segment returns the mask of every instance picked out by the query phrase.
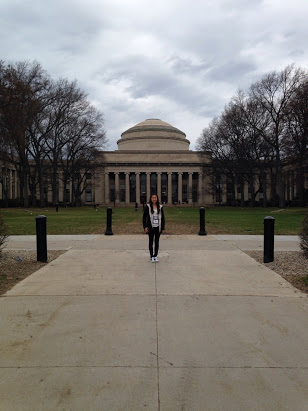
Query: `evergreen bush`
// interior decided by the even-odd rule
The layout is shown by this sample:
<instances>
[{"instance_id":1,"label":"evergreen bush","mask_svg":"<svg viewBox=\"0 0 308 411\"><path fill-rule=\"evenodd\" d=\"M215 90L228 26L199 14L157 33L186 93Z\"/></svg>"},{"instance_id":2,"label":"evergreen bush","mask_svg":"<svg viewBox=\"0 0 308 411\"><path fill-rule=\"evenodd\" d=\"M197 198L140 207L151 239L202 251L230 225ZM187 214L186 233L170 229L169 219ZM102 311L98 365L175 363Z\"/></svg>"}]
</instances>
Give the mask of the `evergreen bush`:
<instances>
[{"instance_id":1,"label":"evergreen bush","mask_svg":"<svg viewBox=\"0 0 308 411\"><path fill-rule=\"evenodd\" d=\"M300 246L306 257L308 258L308 214L307 212L303 220L302 229L300 233Z\"/></svg>"}]
</instances>

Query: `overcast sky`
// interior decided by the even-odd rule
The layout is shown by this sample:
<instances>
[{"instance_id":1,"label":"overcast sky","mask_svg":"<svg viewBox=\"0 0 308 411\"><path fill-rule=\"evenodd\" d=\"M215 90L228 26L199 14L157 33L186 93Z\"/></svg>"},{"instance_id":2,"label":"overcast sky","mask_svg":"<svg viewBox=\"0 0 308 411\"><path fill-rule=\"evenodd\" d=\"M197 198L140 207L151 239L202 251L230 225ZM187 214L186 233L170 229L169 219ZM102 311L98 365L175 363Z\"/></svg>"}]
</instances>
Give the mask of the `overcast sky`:
<instances>
[{"instance_id":1,"label":"overcast sky","mask_svg":"<svg viewBox=\"0 0 308 411\"><path fill-rule=\"evenodd\" d=\"M245 88L271 70L279 70L293 62L298 66L308 69L308 23L308 0L96 0L0 0L0 58L6 62L27 60L40 62L45 70L55 79L59 77L78 80L79 86L88 93L90 101L104 113L109 150L117 149L116 142L124 130L148 118L159 118L184 131L191 142L190 149L194 149L196 140L213 117L220 114L224 106L239 88Z\"/></svg>"}]
</instances>

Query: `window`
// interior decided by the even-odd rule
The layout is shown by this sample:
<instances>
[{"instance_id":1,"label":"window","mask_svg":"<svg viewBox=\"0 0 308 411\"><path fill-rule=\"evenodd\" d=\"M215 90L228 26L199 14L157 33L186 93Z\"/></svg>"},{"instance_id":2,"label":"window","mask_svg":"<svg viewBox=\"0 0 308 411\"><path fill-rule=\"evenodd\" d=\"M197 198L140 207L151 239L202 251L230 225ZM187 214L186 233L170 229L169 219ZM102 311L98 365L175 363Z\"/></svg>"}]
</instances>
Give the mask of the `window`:
<instances>
[{"instance_id":1,"label":"window","mask_svg":"<svg viewBox=\"0 0 308 411\"><path fill-rule=\"evenodd\" d=\"M90 185L88 186L87 187L85 191L85 201L88 202L92 202L92 186Z\"/></svg>"}]
</instances>

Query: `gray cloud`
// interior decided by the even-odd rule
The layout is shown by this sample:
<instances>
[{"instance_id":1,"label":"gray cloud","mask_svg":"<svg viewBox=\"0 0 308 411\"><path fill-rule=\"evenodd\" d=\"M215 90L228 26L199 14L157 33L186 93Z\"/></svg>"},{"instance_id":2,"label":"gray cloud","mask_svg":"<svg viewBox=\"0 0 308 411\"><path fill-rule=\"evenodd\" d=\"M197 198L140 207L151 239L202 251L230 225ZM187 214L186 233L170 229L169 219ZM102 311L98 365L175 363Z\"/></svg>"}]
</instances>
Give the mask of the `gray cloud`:
<instances>
[{"instance_id":1,"label":"gray cloud","mask_svg":"<svg viewBox=\"0 0 308 411\"><path fill-rule=\"evenodd\" d=\"M308 55L306 43L308 32L306 20L308 5L307 0L270 0L221 0L211 1L197 0L189 3L185 0L156 0L155 5L149 0L132 0L126 3L122 0L55 0L51 2L35 0L2 0L0 4L0 40L1 58L7 60L38 60L53 77L77 78L95 105L104 112L106 127L111 149L116 149L116 141L124 130L149 117L159 117L181 129L187 134L187 138L194 142L209 121L220 112L239 87L245 88L267 71L274 69L278 70L293 62L303 67L308 67Z\"/></svg>"},{"instance_id":2,"label":"gray cloud","mask_svg":"<svg viewBox=\"0 0 308 411\"><path fill-rule=\"evenodd\" d=\"M256 63L247 59L247 61L232 60L222 64L222 65L212 67L208 77L216 81L236 82L238 84L241 82L244 76L249 76L250 73L255 71L257 67Z\"/></svg>"}]
</instances>

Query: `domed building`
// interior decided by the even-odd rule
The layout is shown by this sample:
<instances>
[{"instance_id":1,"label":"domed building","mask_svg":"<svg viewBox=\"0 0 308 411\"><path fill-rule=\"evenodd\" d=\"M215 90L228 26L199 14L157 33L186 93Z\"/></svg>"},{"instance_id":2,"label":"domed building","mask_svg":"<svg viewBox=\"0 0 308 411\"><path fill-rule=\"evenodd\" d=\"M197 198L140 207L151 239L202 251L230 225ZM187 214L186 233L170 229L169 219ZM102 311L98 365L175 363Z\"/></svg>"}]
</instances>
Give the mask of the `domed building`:
<instances>
[{"instance_id":1,"label":"domed building","mask_svg":"<svg viewBox=\"0 0 308 411\"><path fill-rule=\"evenodd\" d=\"M189 146L190 142L186 139L185 133L169 124L158 119L147 119L122 133L121 138L117 143L119 150L147 150L145 151L154 150L171 150L175 151L182 150L189 150Z\"/></svg>"},{"instance_id":2,"label":"domed building","mask_svg":"<svg viewBox=\"0 0 308 411\"><path fill-rule=\"evenodd\" d=\"M151 193L157 193L162 203L169 204L198 204L211 203L212 199L206 188L206 180L203 174L204 162L208 161L198 152L189 150L190 143L184 132L166 122L159 119L147 119L124 131L117 142L118 150L101 152L101 160L102 166L95 180L95 190L91 190L95 197L94 202L106 205L118 204L129 205L141 204L148 201Z\"/></svg>"}]
</instances>

